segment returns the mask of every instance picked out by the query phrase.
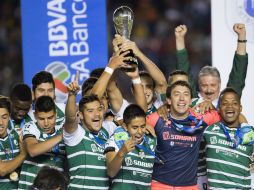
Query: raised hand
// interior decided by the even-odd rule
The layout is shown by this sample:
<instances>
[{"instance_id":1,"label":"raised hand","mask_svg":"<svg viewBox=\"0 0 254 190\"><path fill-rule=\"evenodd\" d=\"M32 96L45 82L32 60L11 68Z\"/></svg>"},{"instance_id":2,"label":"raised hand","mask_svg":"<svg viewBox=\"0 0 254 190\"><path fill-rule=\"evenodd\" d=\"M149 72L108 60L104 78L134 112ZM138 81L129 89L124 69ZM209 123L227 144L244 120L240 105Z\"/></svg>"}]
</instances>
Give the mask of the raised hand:
<instances>
[{"instance_id":1,"label":"raised hand","mask_svg":"<svg viewBox=\"0 0 254 190\"><path fill-rule=\"evenodd\" d=\"M115 54L118 50L119 52L119 48L123 42L124 38L118 34L116 34L115 37L112 42L114 51Z\"/></svg>"},{"instance_id":2,"label":"raised hand","mask_svg":"<svg viewBox=\"0 0 254 190\"><path fill-rule=\"evenodd\" d=\"M79 83L78 85L79 75L79 71L77 71L75 76L75 80L68 84L67 89L69 93L70 94L74 94L75 95L79 92L80 88Z\"/></svg>"},{"instance_id":3,"label":"raised hand","mask_svg":"<svg viewBox=\"0 0 254 190\"><path fill-rule=\"evenodd\" d=\"M184 38L187 32L187 28L186 25L180 25L176 27L175 30L175 37L178 38Z\"/></svg>"},{"instance_id":4,"label":"raised hand","mask_svg":"<svg viewBox=\"0 0 254 190\"><path fill-rule=\"evenodd\" d=\"M121 53L122 51L119 50L110 58L108 66L109 67L113 69L115 69L121 67L125 67L129 66L123 61L127 61L131 59L131 57L130 56L126 57L125 56L131 52L128 51Z\"/></svg>"},{"instance_id":5,"label":"raised hand","mask_svg":"<svg viewBox=\"0 0 254 190\"><path fill-rule=\"evenodd\" d=\"M141 52L137 46L135 42L128 40L125 39L122 44L121 46L120 44L120 50L124 52L130 50L132 50L134 55L139 56L139 55Z\"/></svg>"},{"instance_id":6,"label":"raised hand","mask_svg":"<svg viewBox=\"0 0 254 190\"><path fill-rule=\"evenodd\" d=\"M234 24L233 28L234 32L238 35L238 39L241 40L246 40L246 32L245 25L241 23L237 23L235 24Z\"/></svg>"}]
</instances>

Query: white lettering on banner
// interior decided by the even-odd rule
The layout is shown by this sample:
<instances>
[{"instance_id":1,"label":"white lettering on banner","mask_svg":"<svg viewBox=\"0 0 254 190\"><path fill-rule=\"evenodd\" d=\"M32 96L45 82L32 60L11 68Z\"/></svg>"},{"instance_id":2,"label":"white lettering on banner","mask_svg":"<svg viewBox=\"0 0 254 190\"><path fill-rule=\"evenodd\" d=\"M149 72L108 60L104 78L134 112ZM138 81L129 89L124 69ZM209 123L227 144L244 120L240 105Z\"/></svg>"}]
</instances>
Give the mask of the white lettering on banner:
<instances>
[{"instance_id":1,"label":"white lettering on banner","mask_svg":"<svg viewBox=\"0 0 254 190\"><path fill-rule=\"evenodd\" d=\"M70 56L73 58L79 56L83 56L77 60L74 59L70 64L69 62L69 67L75 70L80 72L80 76L79 80L83 81L89 77L90 71L86 68L86 64L90 61L89 54L89 46L88 42L89 34L87 20L87 3L83 0L73 0L70 3L70 8L66 9L67 1L65 0L48 0L47 5L47 14L49 18L48 27L49 54L49 56L53 57ZM67 17L68 15L72 15L72 18ZM73 35L68 35L71 31ZM70 23L67 26L67 22L72 22ZM68 26L72 26L72 28L68 28ZM73 78L74 74L70 76Z\"/></svg>"},{"instance_id":2,"label":"white lettering on banner","mask_svg":"<svg viewBox=\"0 0 254 190\"><path fill-rule=\"evenodd\" d=\"M71 64L71 68L80 72L80 76L79 80L83 81L87 79L89 76L90 71L85 67L86 63L89 62L89 51L88 36L89 38L88 31L88 24L86 23L87 15L86 13L87 9L87 3L82 0L73 0L72 6L72 10L74 14L73 19L72 17L73 35L73 40L74 42L70 44L69 51L70 51L70 55L75 56L81 56L79 55L85 56L85 57Z\"/></svg>"},{"instance_id":3,"label":"white lettering on banner","mask_svg":"<svg viewBox=\"0 0 254 190\"><path fill-rule=\"evenodd\" d=\"M86 13L87 7L86 3L81 0L74 0L74 1L72 4L72 10L74 14L72 21L74 30L73 33L73 39L77 41L70 44L70 55L88 55L89 53L89 46L87 42L88 36L87 24L85 21L86 17L87 19L87 15Z\"/></svg>"},{"instance_id":4,"label":"white lettering on banner","mask_svg":"<svg viewBox=\"0 0 254 190\"><path fill-rule=\"evenodd\" d=\"M48 34L48 38L50 42L49 47L49 55L52 56L67 56L68 54L67 35L67 30L65 26L63 25L66 21L66 11L63 7L63 2L64 4L65 0L52 0L47 3L47 8L48 10L47 15L53 18L48 24L48 29L49 27Z\"/></svg>"},{"instance_id":5,"label":"white lettering on banner","mask_svg":"<svg viewBox=\"0 0 254 190\"><path fill-rule=\"evenodd\" d=\"M85 58L84 58L78 61L71 64L71 68L80 72L80 76L79 80L83 81L83 80L88 78L89 76L89 70L85 68L85 64L89 61L89 58L87 57Z\"/></svg>"}]
</instances>

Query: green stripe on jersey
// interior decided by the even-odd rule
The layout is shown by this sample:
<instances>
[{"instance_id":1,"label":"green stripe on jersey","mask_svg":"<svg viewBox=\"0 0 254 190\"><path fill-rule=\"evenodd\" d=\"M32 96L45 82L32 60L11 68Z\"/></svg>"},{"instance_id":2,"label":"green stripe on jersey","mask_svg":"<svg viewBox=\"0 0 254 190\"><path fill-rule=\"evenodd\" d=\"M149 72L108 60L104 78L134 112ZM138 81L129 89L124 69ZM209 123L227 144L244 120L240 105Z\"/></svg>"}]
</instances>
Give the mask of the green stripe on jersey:
<instances>
[{"instance_id":1,"label":"green stripe on jersey","mask_svg":"<svg viewBox=\"0 0 254 190\"><path fill-rule=\"evenodd\" d=\"M29 189L38 173L43 166L48 166L53 167L63 172L64 171L66 167L66 163L65 146L63 142L62 140L58 145L60 150L56 153L51 150L43 154L33 157L27 156L27 157L22 166L21 169L19 184L19 190L24 189ZM57 125L55 127L55 132L50 136L49 136L42 131L37 125L33 125L32 121L29 127L25 126L24 132L25 134L29 134L29 130L33 131L32 128L36 127L36 131L38 138L39 136L38 142L42 142L47 140L61 133L63 131L62 130L61 126Z\"/></svg>"},{"instance_id":2,"label":"green stripe on jersey","mask_svg":"<svg viewBox=\"0 0 254 190\"><path fill-rule=\"evenodd\" d=\"M114 190L131 190L135 189L144 190L149 190L151 189L150 185L151 185L152 176L154 161L154 156L151 155L136 147L135 150L130 153L127 154L124 159L120 170L117 175L112 181L112 185L111 189ZM148 136L146 136L147 142L147 143L143 141L142 146L149 150L154 151L156 143L155 139Z\"/></svg>"},{"instance_id":3,"label":"green stripe on jersey","mask_svg":"<svg viewBox=\"0 0 254 190\"><path fill-rule=\"evenodd\" d=\"M15 158L19 153L19 137L18 133L14 130L11 130L7 129L9 130L7 131L9 135L2 139L0 137L0 140L8 155L11 160L12 158L12 154L10 142L9 137L11 137L14 149L13 152ZM7 190L17 189L18 187L18 182L14 182L9 179L9 175L11 174L7 174L6 176L2 177L0 177L0 189ZM3 161L7 160L5 153L2 149L2 146L0 149L0 160ZM20 169L14 170L19 173Z\"/></svg>"},{"instance_id":4,"label":"green stripe on jersey","mask_svg":"<svg viewBox=\"0 0 254 190\"><path fill-rule=\"evenodd\" d=\"M250 189L250 184L251 183L250 176L250 172L249 165L251 162L250 157L253 151L253 145L238 145L236 149L233 149L233 143L228 141L221 127L221 123L217 123L208 127L204 133L204 135L206 142L206 156L208 179L208 184L211 189L216 189L220 188L225 189L234 188L239 189ZM236 129L227 128L232 139L235 133Z\"/></svg>"},{"instance_id":5,"label":"green stripe on jersey","mask_svg":"<svg viewBox=\"0 0 254 190\"><path fill-rule=\"evenodd\" d=\"M66 144L66 149L69 168L70 182L68 190L72 190L85 189L87 190L94 189L98 190L103 189L109 189L109 180L107 176L106 168L106 164L104 152L104 146L98 145L94 138L92 134L85 130L85 135L80 143L75 146L67 146ZM101 141L106 142L108 135L107 131L103 127L99 133L98 137ZM104 135L101 135L103 130L103 134L106 134L106 140Z\"/></svg>"}]
</instances>

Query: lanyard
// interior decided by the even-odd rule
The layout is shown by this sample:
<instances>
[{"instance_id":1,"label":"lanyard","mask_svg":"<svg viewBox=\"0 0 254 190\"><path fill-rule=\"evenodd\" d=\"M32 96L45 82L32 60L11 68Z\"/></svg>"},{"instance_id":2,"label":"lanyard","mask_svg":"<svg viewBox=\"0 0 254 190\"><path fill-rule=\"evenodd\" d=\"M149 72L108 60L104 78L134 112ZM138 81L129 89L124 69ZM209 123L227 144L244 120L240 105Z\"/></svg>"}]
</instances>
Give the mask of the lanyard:
<instances>
[{"instance_id":1,"label":"lanyard","mask_svg":"<svg viewBox=\"0 0 254 190\"><path fill-rule=\"evenodd\" d=\"M13 153L14 149L14 148L11 135L8 134L8 137L11 148L12 156L12 160L14 157L14 151ZM1 141L0 140L0 144L1 148L4 152L7 160L10 160L9 154L8 153L4 147Z\"/></svg>"},{"instance_id":2,"label":"lanyard","mask_svg":"<svg viewBox=\"0 0 254 190\"><path fill-rule=\"evenodd\" d=\"M193 134L198 130L203 128L202 123L203 125L203 117L199 120L195 117L189 114L187 118L181 121L180 119L180 122L185 123L186 123L185 125L178 123L177 122L171 115L170 113L169 118L172 123L173 123L177 130L182 131L189 134ZM194 123L195 125L193 128L191 125L191 123Z\"/></svg>"},{"instance_id":3,"label":"lanyard","mask_svg":"<svg viewBox=\"0 0 254 190\"><path fill-rule=\"evenodd\" d=\"M120 134L120 139L118 140L117 141L114 137L115 142L119 149L121 148L123 144L126 140L126 139L131 137L130 136L129 134L124 128L120 127L118 128L117 128L115 132L117 132L117 134ZM152 156L156 159L158 159L161 164L164 164L164 162L157 156L155 154L152 150L150 150L143 146L139 144L136 144L135 147L140 149L144 151L146 153ZM146 143L149 147L149 143L147 141L146 136L144 136L144 143Z\"/></svg>"},{"instance_id":4,"label":"lanyard","mask_svg":"<svg viewBox=\"0 0 254 190\"><path fill-rule=\"evenodd\" d=\"M99 144L100 146L104 146L105 142L104 142L98 137L94 134L90 133L93 135L94 139L98 145Z\"/></svg>"},{"instance_id":5,"label":"lanyard","mask_svg":"<svg viewBox=\"0 0 254 190\"><path fill-rule=\"evenodd\" d=\"M155 154L152 150L150 150L147 148L139 144L136 144L135 146L140 149L144 151L146 153L152 156L156 159L162 164L164 164L164 162L157 156ZM146 136L144 136L144 143L149 146L149 145L147 141Z\"/></svg>"},{"instance_id":6,"label":"lanyard","mask_svg":"<svg viewBox=\"0 0 254 190\"><path fill-rule=\"evenodd\" d=\"M238 127L235 133L235 139L231 139L231 138L227 129L225 125L221 122L222 129L228 141L233 142L233 149L236 149L237 147L240 143L238 140L239 138L240 127Z\"/></svg>"}]
</instances>

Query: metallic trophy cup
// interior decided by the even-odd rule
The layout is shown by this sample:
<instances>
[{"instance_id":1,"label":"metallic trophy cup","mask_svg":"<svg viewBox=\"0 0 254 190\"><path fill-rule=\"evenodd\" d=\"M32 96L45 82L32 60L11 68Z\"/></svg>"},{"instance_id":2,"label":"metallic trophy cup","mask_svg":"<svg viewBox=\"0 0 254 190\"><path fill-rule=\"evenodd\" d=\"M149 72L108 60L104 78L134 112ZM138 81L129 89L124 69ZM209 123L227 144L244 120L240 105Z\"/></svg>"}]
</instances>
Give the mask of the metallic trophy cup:
<instances>
[{"instance_id":1,"label":"metallic trophy cup","mask_svg":"<svg viewBox=\"0 0 254 190\"><path fill-rule=\"evenodd\" d=\"M133 12L129 7L125 6L121 6L114 11L113 16L113 20L115 29L118 34L125 37L126 39L130 39L131 30L132 30L133 21L134 17ZM127 55L126 56L131 56L131 59L125 62L130 66L121 69L127 72L134 72L138 64L137 58L135 56L132 51Z\"/></svg>"}]
</instances>

